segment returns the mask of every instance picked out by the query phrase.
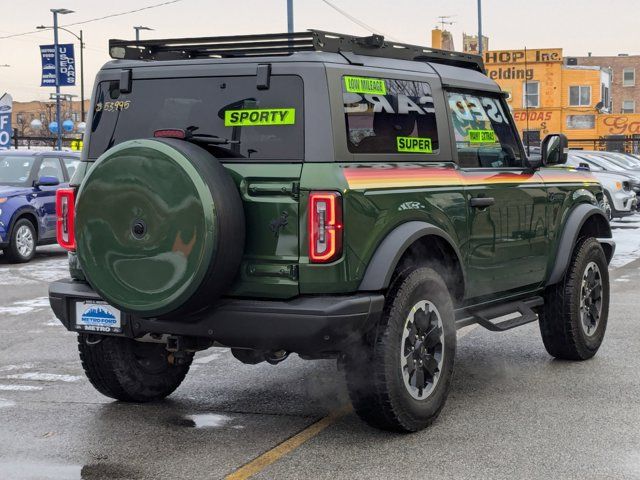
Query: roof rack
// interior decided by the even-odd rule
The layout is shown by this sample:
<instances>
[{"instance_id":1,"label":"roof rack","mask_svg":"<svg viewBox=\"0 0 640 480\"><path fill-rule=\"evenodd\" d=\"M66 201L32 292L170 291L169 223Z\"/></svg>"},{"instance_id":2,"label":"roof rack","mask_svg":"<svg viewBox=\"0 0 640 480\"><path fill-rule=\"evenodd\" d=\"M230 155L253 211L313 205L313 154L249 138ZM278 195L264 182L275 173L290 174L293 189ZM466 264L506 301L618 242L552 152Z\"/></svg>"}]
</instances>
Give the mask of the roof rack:
<instances>
[{"instance_id":1,"label":"roof rack","mask_svg":"<svg viewBox=\"0 0 640 480\"><path fill-rule=\"evenodd\" d=\"M163 39L138 41L113 39L109 41L109 53L113 59L164 60L202 58L221 58L289 55L295 52L314 51L341 53L350 52L354 54L397 59L445 64L484 72L484 64L480 56L388 41L382 35L375 35L360 37L317 30L309 30L305 32L251 35L185 38Z\"/></svg>"}]
</instances>

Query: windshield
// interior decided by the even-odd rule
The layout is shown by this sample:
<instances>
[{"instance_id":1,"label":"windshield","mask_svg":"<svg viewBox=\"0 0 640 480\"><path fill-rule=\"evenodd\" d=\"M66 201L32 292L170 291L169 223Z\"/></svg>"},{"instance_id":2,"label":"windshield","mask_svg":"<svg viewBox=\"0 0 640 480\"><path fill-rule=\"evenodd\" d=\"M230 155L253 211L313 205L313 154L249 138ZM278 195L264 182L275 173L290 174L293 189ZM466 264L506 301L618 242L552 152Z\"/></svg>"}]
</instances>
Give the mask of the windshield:
<instances>
[{"instance_id":1,"label":"windshield","mask_svg":"<svg viewBox=\"0 0 640 480\"><path fill-rule=\"evenodd\" d=\"M626 169L598 155L584 154L581 156L594 164L606 170L611 171L620 171L624 172Z\"/></svg>"},{"instance_id":2,"label":"windshield","mask_svg":"<svg viewBox=\"0 0 640 480\"><path fill-rule=\"evenodd\" d=\"M178 78L166 79L142 79L133 81L131 93L120 93L118 81L105 81L98 85L91 127L89 157L94 159L113 146L126 140L153 137L156 130L165 129L190 129L199 138L219 138L213 145L201 144L218 158L262 160L303 160L303 83L301 77L272 75L268 89L258 89L255 76Z\"/></svg>"},{"instance_id":3,"label":"windshield","mask_svg":"<svg viewBox=\"0 0 640 480\"><path fill-rule=\"evenodd\" d=\"M4 156L0 154L0 185L21 186L26 185L29 178L32 166L34 162L34 158L29 156L15 156L8 155Z\"/></svg>"},{"instance_id":4,"label":"windshield","mask_svg":"<svg viewBox=\"0 0 640 480\"><path fill-rule=\"evenodd\" d=\"M636 169L640 168L640 162L634 158L624 155L611 152L612 153L603 154L602 156L611 162L623 167L632 169Z\"/></svg>"}]
</instances>

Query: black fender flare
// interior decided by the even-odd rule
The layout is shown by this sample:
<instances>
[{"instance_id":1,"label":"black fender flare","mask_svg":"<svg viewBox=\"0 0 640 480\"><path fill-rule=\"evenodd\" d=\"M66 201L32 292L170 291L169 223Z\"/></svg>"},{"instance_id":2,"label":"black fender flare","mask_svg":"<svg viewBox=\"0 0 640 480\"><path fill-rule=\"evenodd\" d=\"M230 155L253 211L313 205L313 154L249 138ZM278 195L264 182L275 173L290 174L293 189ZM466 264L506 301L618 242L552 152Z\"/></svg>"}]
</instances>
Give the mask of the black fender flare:
<instances>
[{"instance_id":1,"label":"black fender flare","mask_svg":"<svg viewBox=\"0 0 640 480\"><path fill-rule=\"evenodd\" d=\"M586 222L591 218L595 216L601 217L603 223L606 227L605 235L601 235L596 239L601 243L609 246L604 250L607 255L607 261L609 262L613 256L615 249L615 243L612 239L611 229L608 221L603 211L597 206L590 204L582 203L575 207L570 213L563 227L563 229L555 256L555 262L547 281L547 285L553 285L559 282L563 277L567 269L580 231Z\"/></svg>"},{"instance_id":2,"label":"black fender flare","mask_svg":"<svg viewBox=\"0 0 640 480\"><path fill-rule=\"evenodd\" d=\"M390 232L378 246L369 263L359 287L359 291L378 291L388 287L395 269L402 256L413 243L422 237L431 235L440 237L450 245L455 252L466 284L466 277L460 252L452 238L442 229L432 224L421 221L411 221L400 225Z\"/></svg>"}]
</instances>

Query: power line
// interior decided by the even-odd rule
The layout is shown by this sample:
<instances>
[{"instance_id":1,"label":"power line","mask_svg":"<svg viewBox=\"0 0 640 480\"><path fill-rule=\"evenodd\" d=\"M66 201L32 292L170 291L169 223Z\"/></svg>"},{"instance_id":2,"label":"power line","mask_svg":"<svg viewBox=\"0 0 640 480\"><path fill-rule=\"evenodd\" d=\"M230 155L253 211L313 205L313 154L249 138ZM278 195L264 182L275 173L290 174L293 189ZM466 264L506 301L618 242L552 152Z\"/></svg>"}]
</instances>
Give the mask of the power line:
<instances>
[{"instance_id":1,"label":"power line","mask_svg":"<svg viewBox=\"0 0 640 480\"><path fill-rule=\"evenodd\" d=\"M95 18L62 25L64 27L81 25L102 20L121 16L148 10L181 2L185 0L169 0L164 2L147 6L132 10L107 15ZM2 36L0 36L0 40L30 35L37 33L41 33L41 30L30 31Z\"/></svg>"},{"instance_id":2,"label":"power line","mask_svg":"<svg viewBox=\"0 0 640 480\"><path fill-rule=\"evenodd\" d=\"M361 21L347 12L343 10L328 0L320 0L324 3L330 7L335 10L348 19L366 30L370 32L385 36L384 34L380 32L380 31ZM387 35L386 37L394 41L399 41Z\"/></svg>"}]
</instances>

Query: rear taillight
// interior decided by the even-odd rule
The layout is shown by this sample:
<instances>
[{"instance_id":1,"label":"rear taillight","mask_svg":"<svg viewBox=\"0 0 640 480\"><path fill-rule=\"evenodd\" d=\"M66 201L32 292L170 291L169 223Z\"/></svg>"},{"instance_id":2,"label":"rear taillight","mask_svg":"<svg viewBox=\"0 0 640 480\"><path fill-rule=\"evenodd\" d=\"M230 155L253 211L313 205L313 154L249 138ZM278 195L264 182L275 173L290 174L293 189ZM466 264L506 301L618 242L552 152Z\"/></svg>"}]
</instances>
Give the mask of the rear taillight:
<instances>
[{"instance_id":1,"label":"rear taillight","mask_svg":"<svg viewBox=\"0 0 640 480\"><path fill-rule=\"evenodd\" d=\"M342 216L342 205L340 193L335 192L312 192L309 197L309 222L308 226L309 246L309 258L312 263L327 263L335 260L341 256L342 252L342 237L343 233Z\"/></svg>"},{"instance_id":2,"label":"rear taillight","mask_svg":"<svg viewBox=\"0 0 640 480\"><path fill-rule=\"evenodd\" d=\"M56 228L56 233L58 244L68 251L74 251L76 247L74 222L75 224L75 189L59 189L56 193L56 213L57 217Z\"/></svg>"}]
</instances>

